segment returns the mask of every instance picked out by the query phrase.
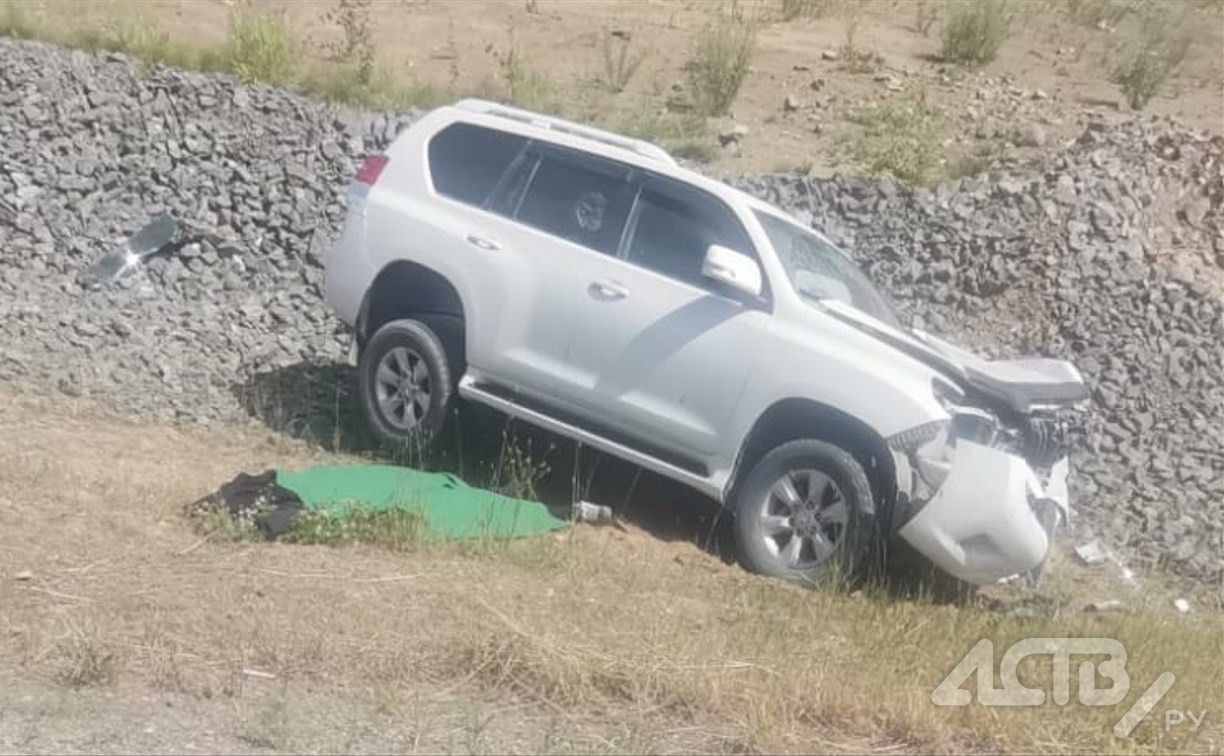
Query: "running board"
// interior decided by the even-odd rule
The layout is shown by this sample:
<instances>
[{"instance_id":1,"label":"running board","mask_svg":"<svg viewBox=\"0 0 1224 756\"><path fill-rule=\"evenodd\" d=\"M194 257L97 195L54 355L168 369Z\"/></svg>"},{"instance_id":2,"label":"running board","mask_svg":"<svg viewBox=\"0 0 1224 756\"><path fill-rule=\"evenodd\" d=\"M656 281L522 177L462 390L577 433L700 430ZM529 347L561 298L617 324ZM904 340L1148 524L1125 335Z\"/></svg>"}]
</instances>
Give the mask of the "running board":
<instances>
[{"instance_id":1,"label":"running board","mask_svg":"<svg viewBox=\"0 0 1224 756\"><path fill-rule=\"evenodd\" d=\"M678 466L658 459L619 442L614 441L572 424L558 420L482 386L469 373L460 379L458 388L461 398L479 403L547 430L604 452L673 480L683 483L719 500L721 489L702 476Z\"/></svg>"}]
</instances>

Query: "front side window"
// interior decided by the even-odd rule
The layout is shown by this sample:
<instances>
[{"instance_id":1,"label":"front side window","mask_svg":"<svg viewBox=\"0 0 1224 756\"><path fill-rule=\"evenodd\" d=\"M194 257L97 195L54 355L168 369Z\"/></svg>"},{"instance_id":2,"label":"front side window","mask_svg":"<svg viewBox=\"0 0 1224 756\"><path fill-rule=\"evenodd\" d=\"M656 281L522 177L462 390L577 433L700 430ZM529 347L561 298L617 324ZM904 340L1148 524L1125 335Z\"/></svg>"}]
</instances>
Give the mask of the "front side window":
<instances>
[{"instance_id":1,"label":"front side window","mask_svg":"<svg viewBox=\"0 0 1224 756\"><path fill-rule=\"evenodd\" d=\"M791 222L767 213L756 211L756 216L764 229L787 275L791 285L801 296L814 301L833 299L840 301L894 327L901 327L893 308L861 269L846 255L815 234Z\"/></svg>"},{"instance_id":2,"label":"front side window","mask_svg":"<svg viewBox=\"0 0 1224 756\"><path fill-rule=\"evenodd\" d=\"M440 194L476 206L483 206L506 170L528 141L523 137L496 130L460 122L447 127L433 137L428 146L429 169L434 188Z\"/></svg>"},{"instance_id":3,"label":"front side window","mask_svg":"<svg viewBox=\"0 0 1224 756\"><path fill-rule=\"evenodd\" d=\"M546 232L606 254L616 254L633 199L632 189L626 178L558 156L549 154L541 157L526 192L518 206L517 220Z\"/></svg>"},{"instance_id":4,"label":"front side window","mask_svg":"<svg viewBox=\"0 0 1224 756\"><path fill-rule=\"evenodd\" d=\"M732 212L716 200L699 192L683 190L677 187L649 186L642 191L636 223L627 254L628 261L682 281L707 288L712 284L702 276L703 261L709 245L717 244L751 256L754 250L747 234Z\"/></svg>"}]
</instances>

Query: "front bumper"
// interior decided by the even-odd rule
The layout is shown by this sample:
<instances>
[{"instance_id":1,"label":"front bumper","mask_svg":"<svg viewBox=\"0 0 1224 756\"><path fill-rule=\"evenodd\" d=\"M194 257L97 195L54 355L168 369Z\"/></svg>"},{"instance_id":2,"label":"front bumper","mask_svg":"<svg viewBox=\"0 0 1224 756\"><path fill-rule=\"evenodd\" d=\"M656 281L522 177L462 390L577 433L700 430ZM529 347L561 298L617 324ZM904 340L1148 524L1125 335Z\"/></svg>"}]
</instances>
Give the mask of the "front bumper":
<instances>
[{"instance_id":1,"label":"front bumper","mask_svg":"<svg viewBox=\"0 0 1224 756\"><path fill-rule=\"evenodd\" d=\"M1053 466L1048 482L1043 487L1031 467L1020 457L1006 451L960 439L952 451L951 465L939 489L897 530L900 536L938 567L957 578L975 584L988 584L1023 572L1038 577L1048 558L1057 528L1067 520L1069 511L1066 483L1068 464L1065 457Z\"/></svg>"}]
</instances>

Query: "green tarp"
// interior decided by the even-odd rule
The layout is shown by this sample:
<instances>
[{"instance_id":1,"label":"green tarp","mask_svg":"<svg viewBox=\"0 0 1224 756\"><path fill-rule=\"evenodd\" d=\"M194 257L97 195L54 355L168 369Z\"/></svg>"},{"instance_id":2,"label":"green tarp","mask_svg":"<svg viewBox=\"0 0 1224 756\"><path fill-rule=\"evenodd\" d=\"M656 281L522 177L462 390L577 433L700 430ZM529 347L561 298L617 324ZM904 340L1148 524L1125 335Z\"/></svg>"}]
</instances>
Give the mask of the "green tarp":
<instances>
[{"instance_id":1,"label":"green tarp","mask_svg":"<svg viewBox=\"0 0 1224 756\"><path fill-rule=\"evenodd\" d=\"M451 474L429 473L402 467L378 465L349 465L345 466L319 466L296 472L277 471L277 484L295 493L301 500L306 509L326 511L332 516L341 517L354 506L376 511L399 509L419 513L423 518L427 534L439 538L508 538L536 535L566 527L566 520L555 517L542 503L504 496L483 489L471 487Z\"/></svg>"}]
</instances>

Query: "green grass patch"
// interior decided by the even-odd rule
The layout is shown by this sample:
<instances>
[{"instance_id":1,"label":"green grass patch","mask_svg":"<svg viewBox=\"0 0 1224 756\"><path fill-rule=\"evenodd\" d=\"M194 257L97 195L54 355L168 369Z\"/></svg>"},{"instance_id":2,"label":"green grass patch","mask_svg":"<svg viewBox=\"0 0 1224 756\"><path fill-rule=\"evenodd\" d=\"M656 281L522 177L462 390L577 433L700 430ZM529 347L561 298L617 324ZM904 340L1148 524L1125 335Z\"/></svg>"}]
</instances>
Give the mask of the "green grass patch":
<instances>
[{"instance_id":1,"label":"green grass patch","mask_svg":"<svg viewBox=\"0 0 1224 756\"><path fill-rule=\"evenodd\" d=\"M711 139L706 119L696 114L674 113L644 105L629 116L609 125L613 129L633 138L642 139L656 144L677 157L700 162L708 162L714 159L716 151Z\"/></svg>"},{"instance_id":2,"label":"green grass patch","mask_svg":"<svg viewBox=\"0 0 1224 756\"><path fill-rule=\"evenodd\" d=\"M226 68L247 83L287 84L293 80L296 69L295 45L286 23L280 16L271 14L237 14L233 19L230 36L223 47L222 56Z\"/></svg>"},{"instance_id":3,"label":"green grass patch","mask_svg":"<svg viewBox=\"0 0 1224 756\"><path fill-rule=\"evenodd\" d=\"M850 115L850 121L856 128L850 138L850 148L853 155L872 177L889 177L907 184L924 185L933 184L943 177L941 144L943 124L941 114L920 95L910 95L906 97L861 107Z\"/></svg>"}]
</instances>

